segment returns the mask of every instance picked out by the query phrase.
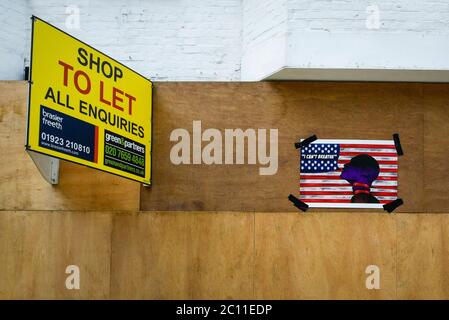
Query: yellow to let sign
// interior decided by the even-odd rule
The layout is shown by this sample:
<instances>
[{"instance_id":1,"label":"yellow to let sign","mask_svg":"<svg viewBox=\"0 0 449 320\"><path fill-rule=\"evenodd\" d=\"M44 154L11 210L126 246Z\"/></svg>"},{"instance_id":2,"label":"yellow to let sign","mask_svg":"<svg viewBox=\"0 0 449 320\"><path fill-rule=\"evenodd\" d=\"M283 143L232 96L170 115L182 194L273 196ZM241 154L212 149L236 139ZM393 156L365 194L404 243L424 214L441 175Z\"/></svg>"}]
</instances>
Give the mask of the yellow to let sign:
<instances>
[{"instance_id":1,"label":"yellow to let sign","mask_svg":"<svg viewBox=\"0 0 449 320\"><path fill-rule=\"evenodd\" d=\"M38 18L33 17L29 104L28 108L27 149L101 170L141 182L145 184L151 184L152 88L151 81L97 50Z\"/></svg>"}]
</instances>

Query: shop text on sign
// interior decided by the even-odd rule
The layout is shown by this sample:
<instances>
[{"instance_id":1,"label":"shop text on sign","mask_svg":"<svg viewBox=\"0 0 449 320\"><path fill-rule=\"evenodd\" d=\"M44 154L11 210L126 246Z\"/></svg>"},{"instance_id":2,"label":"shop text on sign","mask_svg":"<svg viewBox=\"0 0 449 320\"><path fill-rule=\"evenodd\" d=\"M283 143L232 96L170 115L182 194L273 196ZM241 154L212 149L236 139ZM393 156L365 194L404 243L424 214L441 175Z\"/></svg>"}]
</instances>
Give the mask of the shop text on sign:
<instances>
[{"instance_id":1,"label":"shop text on sign","mask_svg":"<svg viewBox=\"0 0 449 320\"><path fill-rule=\"evenodd\" d=\"M27 144L28 149L96 168L148 184L151 184L151 95L152 85L150 81L98 51L79 41L41 20L34 17L33 24L32 61Z\"/></svg>"}]
</instances>

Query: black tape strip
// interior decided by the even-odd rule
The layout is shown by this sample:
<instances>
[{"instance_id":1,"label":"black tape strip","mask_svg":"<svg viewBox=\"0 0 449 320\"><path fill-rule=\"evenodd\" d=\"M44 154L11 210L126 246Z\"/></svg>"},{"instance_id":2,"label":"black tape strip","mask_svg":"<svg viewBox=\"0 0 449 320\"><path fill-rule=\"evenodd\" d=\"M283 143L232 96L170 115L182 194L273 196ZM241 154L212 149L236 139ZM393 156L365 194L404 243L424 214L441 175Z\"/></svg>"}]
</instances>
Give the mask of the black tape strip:
<instances>
[{"instance_id":1,"label":"black tape strip","mask_svg":"<svg viewBox=\"0 0 449 320\"><path fill-rule=\"evenodd\" d=\"M398 156L402 156L404 154L403 151L400 141L399 134L395 133L393 136L395 146Z\"/></svg>"},{"instance_id":2,"label":"black tape strip","mask_svg":"<svg viewBox=\"0 0 449 320\"><path fill-rule=\"evenodd\" d=\"M404 203L402 199L400 198L397 199L391 202L387 203L383 205L384 210L388 212L389 213L393 212L396 208L400 206Z\"/></svg>"},{"instance_id":3,"label":"black tape strip","mask_svg":"<svg viewBox=\"0 0 449 320\"><path fill-rule=\"evenodd\" d=\"M296 207L302 211L304 212L308 210L309 206L305 203L297 198L291 194L288 197L288 198L294 205Z\"/></svg>"},{"instance_id":4,"label":"black tape strip","mask_svg":"<svg viewBox=\"0 0 449 320\"><path fill-rule=\"evenodd\" d=\"M316 135L313 135L307 138L302 141L298 142L295 143L295 147L296 149L304 147L308 145L318 139Z\"/></svg>"}]
</instances>

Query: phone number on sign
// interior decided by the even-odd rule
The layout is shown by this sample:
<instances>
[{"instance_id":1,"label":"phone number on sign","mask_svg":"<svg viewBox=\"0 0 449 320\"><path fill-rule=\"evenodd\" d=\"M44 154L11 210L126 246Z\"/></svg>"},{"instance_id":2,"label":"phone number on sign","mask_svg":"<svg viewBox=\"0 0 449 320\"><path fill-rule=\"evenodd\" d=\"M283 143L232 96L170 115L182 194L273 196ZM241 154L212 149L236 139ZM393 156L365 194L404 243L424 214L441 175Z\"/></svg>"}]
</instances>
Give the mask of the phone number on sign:
<instances>
[{"instance_id":1,"label":"phone number on sign","mask_svg":"<svg viewBox=\"0 0 449 320\"><path fill-rule=\"evenodd\" d=\"M44 141L56 144L75 151L83 152L87 154L91 153L90 147L82 145L82 144L75 142L50 134L43 132L41 134L41 140Z\"/></svg>"}]
</instances>

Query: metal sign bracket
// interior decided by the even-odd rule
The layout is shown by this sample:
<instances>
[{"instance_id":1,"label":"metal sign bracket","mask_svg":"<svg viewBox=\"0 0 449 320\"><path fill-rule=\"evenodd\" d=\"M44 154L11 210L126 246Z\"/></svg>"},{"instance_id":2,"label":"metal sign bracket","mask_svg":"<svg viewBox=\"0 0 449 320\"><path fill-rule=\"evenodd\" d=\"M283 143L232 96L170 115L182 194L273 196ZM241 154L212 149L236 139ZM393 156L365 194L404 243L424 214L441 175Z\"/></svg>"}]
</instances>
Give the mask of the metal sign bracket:
<instances>
[{"instance_id":1,"label":"metal sign bracket","mask_svg":"<svg viewBox=\"0 0 449 320\"><path fill-rule=\"evenodd\" d=\"M57 185L59 181L59 166L60 160L56 158L39 153L30 150L26 150L32 159L39 171L46 181L52 185Z\"/></svg>"}]
</instances>

